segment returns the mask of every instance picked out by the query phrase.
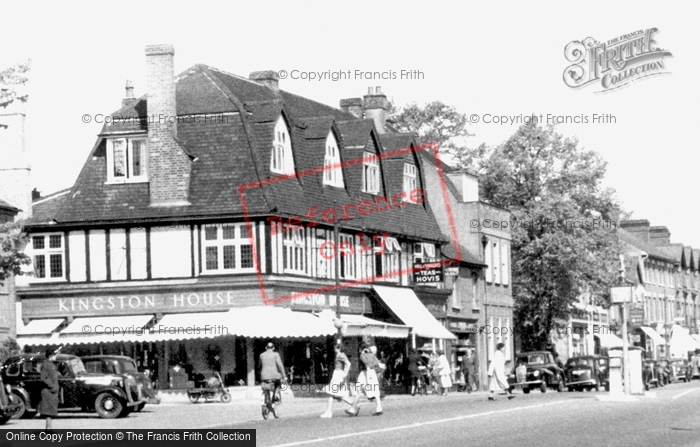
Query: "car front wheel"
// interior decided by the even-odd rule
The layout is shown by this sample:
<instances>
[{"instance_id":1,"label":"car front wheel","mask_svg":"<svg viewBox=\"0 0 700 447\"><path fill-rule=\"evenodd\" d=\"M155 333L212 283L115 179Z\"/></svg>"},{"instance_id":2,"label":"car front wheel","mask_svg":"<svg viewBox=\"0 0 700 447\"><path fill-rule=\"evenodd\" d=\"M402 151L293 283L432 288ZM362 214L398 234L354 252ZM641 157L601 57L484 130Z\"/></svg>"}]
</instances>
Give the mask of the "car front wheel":
<instances>
[{"instance_id":1,"label":"car front wheel","mask_svg":"<svg viewBox=\"0 0 700 447\"><path fill-rule=\"evenodd\" d=\"M547 389L547 385L546 382L543 381L540 386L540 389L541 393L546 393Z\"/></svg>"},{"instance_id":2,"label":"car front wheel","mask_svg":"<svg viewBox=\"0 0 700 447\"><path fill-rule=\"evenodd\" d=\"M99 395L98 396L95 401L95 409L100 418L109 419L113 419L119 417L123 413L125 405L122 401L112 394L106 392Z\"/></svg>"},{"instance_id":3,"label":"car front wheel","mask_svg":"<svg viewBox=\"0 0 700 447\"><path fill-rule=\"evenodd\" d=\"M529 387L523 387L523 393L525 394L529 394L531 390L530 389Z\"/></svg>"},{"instance_id":4,"label":"car front wheel","mask_svg":"<svg viewBox=\"0 0 700 447\"><path fill-rule=\"evenodd\" d=\"M564 390L564 380L562 376L559 376L559 379L557 387L557 391L559 392L563 392Z\"/></svg>"},{"instance_id":5,"label":"car front wheel","mask_svg":"<svg viewBox=\"0 0 700 447\"><path fill-rule=\"evenodd\" d=\"M28 419L32 418L36 415L36 411L32 411L27 409L27 405L23 398L18 393L12 393L11 398L15 400L20 406L18 410L12 415L12 419L21 419L19 418Z\"/></svg>"}]
</instances>

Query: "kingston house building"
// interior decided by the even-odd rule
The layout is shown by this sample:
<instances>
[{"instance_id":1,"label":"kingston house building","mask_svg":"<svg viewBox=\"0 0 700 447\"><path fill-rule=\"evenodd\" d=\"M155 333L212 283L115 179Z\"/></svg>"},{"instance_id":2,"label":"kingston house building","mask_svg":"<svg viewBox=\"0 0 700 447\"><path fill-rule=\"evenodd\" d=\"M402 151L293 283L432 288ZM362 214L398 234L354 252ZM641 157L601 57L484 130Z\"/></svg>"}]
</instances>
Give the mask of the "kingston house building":
<instances>
[{"instance_id":1,"label":"kingston house building","mask_svg":"<svg viewBox=\"0 0 700 447\"><path fill-rule=\"evenodd\" d=\"M73 187L34 202L34 216L27 222L34 275L17 289L24 326L18 341L29 351L48 345L64 345L63 352L127 354L152 370L160 388L185 388L195 374L219 369L227 384L256 383L256 359L268 340L274 340L294 381L328 381L335 333L340 330L354 358L359 337L373 337L381 351L405 349L406 345L455 338L416 297L411 269L414 263L438 260L440 246L446 243L424 194L424 174L411 137L381 136L388 101L378 89L359 102L344 99L339 110L281 90L275 71L253 72L248 79L202 65L194 66L175 77L172 45L147 46L147 94L137 99L128 81L122 107L112 114L114 122L102 128Z\"/></svg>"}]
</instances>

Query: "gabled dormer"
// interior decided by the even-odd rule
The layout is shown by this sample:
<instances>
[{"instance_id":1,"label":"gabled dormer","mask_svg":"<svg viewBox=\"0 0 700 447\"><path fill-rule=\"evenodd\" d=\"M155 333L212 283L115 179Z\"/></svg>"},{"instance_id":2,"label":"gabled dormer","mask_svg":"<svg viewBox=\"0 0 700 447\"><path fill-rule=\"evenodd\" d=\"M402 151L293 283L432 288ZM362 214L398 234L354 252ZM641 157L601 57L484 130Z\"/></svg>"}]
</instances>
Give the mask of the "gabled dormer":
<instances>
[{"instance_id":1,"label":"gabled dormer","mask_svg":"<svg viewBox=\"0 0 700 447\"><path fill-rule=\"evenodd\" d=\"M148 182L148 168L147 135L133 137L110 137L106 138L107 183L127 183Z\"/></svg>"},{"instance_id":2,"label":"gabled dormer","mask_svg":"<svg viewBox=\"0 0 700 447\"><path fill-rule=\"evenodd\" d=\"M337 140L332 130L328 134L325 143L324 169L323 176L323 185L341 188L345 187L339 147Z\"/></svg>"},{"instance_id":3,"label":"gabled dormer","mask_svg":"<svg viewBox=\"0 0 700 447\"><path fill-rule=\"evenodd\" d=\"M365 147L362 156L362 161L361 192L379 196L383 194L383 190L382 186L383 182L382 164L379 155L379 143L374 133L370 131L370 140Z\"/></svg>"},{"instance_id":4,"label":"gabled dormer","mask_svg":"<svg viewBox=\"0 0 700 447\"><path fill-rule=\"evenodd\" d=\"M291 137L288 124L282 113L277 120L274 129L274 134L271 153L270 164L270 171L275 174L290 175L295 174L295 166L293 157Z\"/></svg>"}]
</instances>

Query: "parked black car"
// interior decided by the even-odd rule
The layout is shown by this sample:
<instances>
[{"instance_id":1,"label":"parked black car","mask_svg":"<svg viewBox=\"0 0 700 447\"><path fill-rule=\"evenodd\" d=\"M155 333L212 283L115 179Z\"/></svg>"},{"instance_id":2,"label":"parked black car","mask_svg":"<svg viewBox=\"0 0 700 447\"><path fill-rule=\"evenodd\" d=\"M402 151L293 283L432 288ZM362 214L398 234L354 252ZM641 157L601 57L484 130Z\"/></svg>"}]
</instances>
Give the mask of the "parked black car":
<instances>
[{"instance_id":1,"label":"parked black car","mask_svg":"<svg viewBox=\"0 0 700 447\"><path fill-rule=\"evenodd\" d=\"M586 355L588 356L571 357L567 362L564 368L565 377L567 389L571 391L577 390L582 391L585 389L589 391L594 389L598 392L602 386L609 391L609 358L597 355Z\"/></svg>"},{"instance_id":2,"label":"parked black car","mask_svg":"<svg viewBox=\"0 0 700 447\"><path fill-rule=\"evenodd\" d=\"M136 406L135 411L141 411L146 404L160 404L160 399L153 388L150 378L143 372L139 372L135 360L127 356L113 355L94 355L81 357L82 360L88 373L113 374L117 374L128 375L133 377L147 401Z\"/></svg>"},{"instance_id":3,"label":"parked black car","mask_svg":"<svg viewBox=\"0 0 700 447\"><path fill-rule=\"evenodd\" d=\"M529 393L531 389L535 389L539 388L542 393L546 392L548 388L554 388L561 393L564 389L565 385L565 380L563 370L556 364L551 352L547 351L532 351L530 352L524 352L517 355L515 365L517 366L523 363L526 367L526 372L525 377L518 378L517 375L510 375L509 382L511 390L517 387L522 387L524 393Z\"/></svg>"},{"instance_id":4,"label":"parked black car","mask_svg":"<svg viewBox=\"0 0 700 447\"><path fill-rule=\"evenodd\" d=\"M54 361L59 377L59 410L67 409L89 411L96 411L101 418L125 417L136 407L145 401L139 392L139 388L131 376L120 374L106 374L88 373L79 357L59 353ZM32 417L36 414L36 409L41 398L40 364L47 359L41 355L23 354L8 359L3 366L1 376L4 382L11 386L11 393L19 398L20 408L13 418Z\"/></svg>"},{"instance_id":5,"label":"parked black car","mask_svg":"<svg viewBox=\"0 0 700 447\"><path fill-rule=\"evenodd\" d=\"M0 378L0 425L4 424L20 409L20 405L16 396L11 391L11 387L8 385L4 385L2 380Z\"/></svg>"},{"instance_id":6,"label":"parked black car","mask_svg":"<svg viewBox=\"0 0 700 447\"><path fill-rule=\"evenodd\" d=\"M671 381L674 382L682 380L684 382L690 381L691 369L689 364L687 360L683 359L673 359L668 363L671 371Z\"/></svg>"}]
</instances>

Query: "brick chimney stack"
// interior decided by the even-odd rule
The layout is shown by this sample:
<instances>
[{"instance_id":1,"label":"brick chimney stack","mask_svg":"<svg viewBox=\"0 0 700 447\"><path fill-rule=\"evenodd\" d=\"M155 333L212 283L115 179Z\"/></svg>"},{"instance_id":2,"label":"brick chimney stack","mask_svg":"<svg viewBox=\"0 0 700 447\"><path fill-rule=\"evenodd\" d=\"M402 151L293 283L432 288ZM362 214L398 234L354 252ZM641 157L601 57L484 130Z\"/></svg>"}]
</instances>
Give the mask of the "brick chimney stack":
<instances>
[{"instance_id":1,"label":"brick chimney stack","mask_svg":"<svg viewBox=\"0 0 700 447\"><path fill-rule=\"evenodd\" d=\"M627 231L646 243L650 243L650 222L644 218L639 220L630 220L620 221L621 228Z\"/></svg>"},{"instance_id":2,"label":"brick chimney stack","mask_svg":"<svg viewBox=\"0 0 700 447\"><path fill-rule=\"evenodd\" d=\"M363 102L362 98L357 97L355 98L348 98L340 100L340 107L343 111L348 112L355 116L356 118L363 119Z\"/></svg>"},{"instance_id":3,"label":"brick chimney stack","mask_svg":"<svg viewBox=\"0 0 700 447\"><path fill-rule=\"evenodd\" d=\"M649 236L651 245L656 246L661 246L670 245L670 232L667 227L663 226L654 226L650 228Z\"/></svg>"},{"instance_id":4,"label":"brick chimney stack","mask_svg":"<svg viewBox=\"0 0 700 447\"><path fill-rule=\"evenodd\" d=\"M151 206L181 206L189 204L188 199L191 161L176 139L177 131L176 93L174 73L174 50L172 45L148 45L145 50L147 63L147 114L149 118L148 131L148 171Z\"/></svg>"},{"instance_id":5,"label":"brick chimney stack","mask_svg":"<svg viewBox=\"0 0 700 447\"><path fill-rule=\"evenodd\" d=\"M134 96L134 89L133 84L131 80L126 80L125 91L125 97L122 101L122 107L132 106L136 104L138 100Z\"/></svg>"},{"instance_id":6,"label":"brick chimney stack","mask_svg":"<svg viewBox=\"0 0 700 447\"><path fill-rule=\"evenodd\" d=\"M250 73L249 78L251 80L263 84L275 93L279 92L279 76L277 72L270 70L264 71L258 71Z\"/></svg>"},{"instance_id":7,"label":"brick chimney stack","mask_svg":"<svg viewBox=\"0 0 700 447\"><path fill-rule=\"evenodd\" d=\"M364 96L364 103L363 107L364 111L364 117L373 119L376 127L379 133L386 133L386 123L389 107L389 102L386 96L381 91L381 87L377 86L375 91L372 87L368 87L368 94Z\"/></svg>"}]
</instances>

